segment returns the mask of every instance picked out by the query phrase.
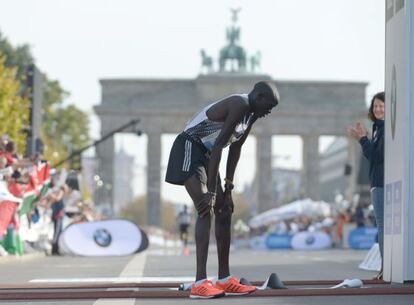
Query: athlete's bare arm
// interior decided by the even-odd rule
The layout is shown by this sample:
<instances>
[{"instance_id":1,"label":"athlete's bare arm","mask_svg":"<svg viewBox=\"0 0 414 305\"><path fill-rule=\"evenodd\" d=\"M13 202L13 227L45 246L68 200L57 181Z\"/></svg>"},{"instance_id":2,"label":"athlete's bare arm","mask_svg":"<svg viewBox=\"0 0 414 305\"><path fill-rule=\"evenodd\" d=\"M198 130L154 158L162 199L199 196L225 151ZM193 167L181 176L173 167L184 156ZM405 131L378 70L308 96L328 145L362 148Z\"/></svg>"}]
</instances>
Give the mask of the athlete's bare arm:
<instances>
[{"instance_id":1,"label":"athlete's bare arm","mask_svg":"<svg viewBox=\"0 0 414 305\"><path fill-rule=\"evenodd\" d=\"M208 169L207 193L203 194L202 198L196 205L199 216L203 217L209 213L215 201L215 195L217 188L217 183L218 169L221 158L222 150L227 143L231 136L237 123L242 119L244 115L248 113L249 107L241 97L236 96L232 96L212 106L207 112L207 117L211 120L224 122L224 124L212 150L209 162Z\"/></svg>"},{"instance_id":2,"label":"athlete's bare arm","mask_svg":"<svg viewBox=\"0 0 414 305\"><path fill-rule=\"evenodd\" d=\"M232 181L233 181L236 168L240 157L241 152L241 148L249 134L251 130L253 124L257 119L255 116L252 121L241 138L241 139L231 144L229 150L226 167L226 178Z\"/></svg>"},{"instance_id":3,"label":"athlete's bare arm","mask_svg":"<svg viewBox=\"0 0 414 305\"><path fill-rule=\"evenodd\" d=\"M210 120L214 120L217 121L222 120L224 123L223 127L218 137L212 150L209 162L207 187L209 192L216 192L218 169L221 158L222 150L228 142L236 126L240 121L249 111L249 107L240 96L232 96L225 100L210 108L207 114Z\"/></svg>"}]
</instances>

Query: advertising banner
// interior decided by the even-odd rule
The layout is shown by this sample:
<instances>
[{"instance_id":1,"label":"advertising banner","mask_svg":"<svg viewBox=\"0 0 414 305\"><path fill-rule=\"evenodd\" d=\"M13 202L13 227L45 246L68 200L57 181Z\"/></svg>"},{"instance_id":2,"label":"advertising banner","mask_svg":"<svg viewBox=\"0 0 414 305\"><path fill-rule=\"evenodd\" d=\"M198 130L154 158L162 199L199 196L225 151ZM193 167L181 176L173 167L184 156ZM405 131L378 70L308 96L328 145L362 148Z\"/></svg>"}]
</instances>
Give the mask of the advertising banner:
<instances>
[{"instance_id":1,"label":"advertising banner","mask_svg":"<svg viewBox=\"0 0 414 305\"><path fill-rule=\"evenodd\" d=\"M384 200L384 280L403 283L405 281L414 280L414 265L413 260L409 258L414 256L413 248L414 228L413 224L414 210L413 204L414 194L413 189L414 175L414 133L413 76L414 72L413 63L414 19L414 1L402 0L386 0L386 29L385 100L385 159Z\"/></svg>"}]
</instances>

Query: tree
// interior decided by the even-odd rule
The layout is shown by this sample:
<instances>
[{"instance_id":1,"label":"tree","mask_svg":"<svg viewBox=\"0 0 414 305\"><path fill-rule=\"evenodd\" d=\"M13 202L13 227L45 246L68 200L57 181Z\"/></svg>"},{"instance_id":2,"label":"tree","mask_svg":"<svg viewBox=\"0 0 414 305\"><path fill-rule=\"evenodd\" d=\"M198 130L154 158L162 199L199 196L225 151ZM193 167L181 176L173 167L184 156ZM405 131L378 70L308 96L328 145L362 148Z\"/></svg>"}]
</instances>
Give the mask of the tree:
<instances>
[{"instance_id":1,"label":"tree","mask_svg":"<svg viewBox=\"0 0 414 305\"><path fill-rule=\"evenodd\" d=\"M67 91L63 89L58 80L51 80L43 73L43 91L42 114L41 137L45 145L44 157L54 163L67 157L71 151L79 149L86 145L89 141L88 119L86 114L73 105L63 106L64 100L70 95ZM25 72L28 65L36 63L31 53L30 47L26 44L14 48L5 36L0 32L0 51L5 55L4 66L15 69L16 77L21 83L20 89L16 93L24 91L25 81ZM78 168L80 164L71 164Z\"/></svg>"},{"instance_id":2,"label":"tree","mask_svg":"<svg viewBox=\"0 0 414 305\"><path fill-rule=\"evenodd\" d=\"M251 212L249 203L246 200L242 193L238 193L234 192L233 196L232 194L234 205L234 210L232 219L233 223L233 224L239 219L243 220L243 221L247 222L251 216Z\"/></svg>"},{"instance_id":3,"label":"tree","mask_svg":"<svg viewBox=\"0 0 414 305\"><path fill-rule=\"evenodd\" d=\"M66 107L57 107L52 104L52 106L43 108L45 112L44 115L43 129L44 133L43 135L45 143L45 157L54 163L67 157L70 153L83 147L89 142L88 127L88 119L86 114L73 105L69 105ZM79 160L72 163L72 168L80 168ZM58 87L54 88L56 89L51 88L51 94L56 94ZM51 99L45 96L45 102ZM61 96L66 93L60 92Z\"/></svg>"},{"instance_id":4,"label":"tree","mask_svg":"<svg viewBox=\"0 0 414 305\"><path fill-rule=\"evenodd\" d=\"M5 65L5 56L0 53L0 130L0 135L7 134L16 144L18 151L24 151L26 140L26 135L24 132L24 128L29 124L29 101L25 98L21 97L19 93L21 89L21 83L16 79L17 75L17 69L13 68L7 68Z\"/></svg>"},{"instance_id":5,"label":"tree","mask_svg":"<svg viewBox=\"0 0 414 305\"><path fill-rule=\"evenodd\" d=\"M147 225L147 205L145 196L139 196L134 199L127 205L119 211L118 215L120 218L127 219L142 227ZM162 228L171 232L177 232L177 228L176 213L174 206L171 202L162 200L161 206L162 204L161 212L162 210L161 219L161 226Z\"/></svg>"},{"instance_id":6,"label":"tree","mask_svg":"<svg viewBox=\"0 0 414 305\"><path fill-rule=\"evenodd\" d=\"M119 211L118 215L120 218L129 220L136 224L140 226L145 226L147 223L146 215L147 215L146 203L146 199L144 196L140 196L135 198Z\"/></svg>"},{"instance_id":7,"label":"tree","mask_svg":"<svg viewBox=\"0 0 414 305\"><path fill-rule=\"evenodd\" d=\"M26 44L17 47L13 47L6 37L0 32L0 51L5 57L5 67L16 67L17 71L16 72L16 77L19 81L23 81L25 72L27 66L34 63L34 60L32 56L30 51L30 47Z\"/></svg>"}]
</instances>

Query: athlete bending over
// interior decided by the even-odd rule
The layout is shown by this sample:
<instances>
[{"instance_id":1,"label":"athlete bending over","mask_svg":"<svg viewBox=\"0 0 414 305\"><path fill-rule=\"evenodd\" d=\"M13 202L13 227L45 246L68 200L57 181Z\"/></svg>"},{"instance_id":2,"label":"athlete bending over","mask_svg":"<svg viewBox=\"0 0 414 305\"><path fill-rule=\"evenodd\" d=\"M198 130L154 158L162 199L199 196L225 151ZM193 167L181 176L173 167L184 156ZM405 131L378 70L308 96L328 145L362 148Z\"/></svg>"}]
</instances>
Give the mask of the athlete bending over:
<instances>
[{"instance_id":1,"label":"athlete bending over","mask_svg":"<svg viewBox=\"0 0 414 305\"><path fill-rule=\"evenodd\" d=\"M233 179L237 164L240 157L241 149L254 123L259 119L271 113L272 109L278 104L280 97L275 85L270 82L262 81L255 84L253 90L248 94L235 94L210 104L192 118L187 124L183 132L177 136L171 150L165 181L173 184L184 185L194 204L198 214L195 227L196 257L197 268L196 275L196 281L192 286L190 298L211 298L223 296L227 294L238 295L247 294L256 290L254 286L241 285L236 278L230 276L229 261L230 238L231 232L231 218L234 208L232 199ZM218 280L214 285L207 280L206 267L210 234L212 209L215 215L215 232L217 244L218 262ZM226 176L224 180L224 190L218 170L223 149L230 144L226 168Z\"/></svg>"}]
</instances>

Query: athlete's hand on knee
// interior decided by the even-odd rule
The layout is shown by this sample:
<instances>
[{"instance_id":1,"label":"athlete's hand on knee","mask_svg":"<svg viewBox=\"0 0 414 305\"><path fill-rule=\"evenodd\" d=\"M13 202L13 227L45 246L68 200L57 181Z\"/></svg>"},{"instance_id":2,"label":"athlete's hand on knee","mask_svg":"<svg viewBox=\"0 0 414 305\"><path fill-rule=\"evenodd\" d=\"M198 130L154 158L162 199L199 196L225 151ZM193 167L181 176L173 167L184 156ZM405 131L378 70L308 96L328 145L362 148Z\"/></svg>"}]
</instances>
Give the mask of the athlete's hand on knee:
<instances>
[{"instance_id":1,"label":"athlete's hand on knee","mask_svg":"<svg viewBox=\"0 0 414 305\"><path fill-rule=\"evenodd\" d=\"M211 192L206 192L208 193L203 194L201 200L197 203L196 208L198 213L200 217L205 217L211 210L215 202L215 193Z\"/></svg>"},{"instance_id":2,"label":"athlete's hand on knee","mask_svg":"<svg viewBox=\"0 0 414 305\"><path fill-rule=\"evenodd\" d=\"M234 205L231 193L232 192L224 192L224 197L221 205L216 205L214 208L216 214L219 213L227 213L232 214L234 210Z\"/></svg>"},{"instance_id":3,"label":"athlete's hand on knee","mask_svg":"<svg viewBox=\"0 0 414 305\"><path fill-rule=\"evenodd\" d=\"M225 191L224 194L224 201L225 205L229 206L229 207L232 213L234 210L234 204L233 202L232 195L231 191Z\"/></svg>"}]
</instances>

